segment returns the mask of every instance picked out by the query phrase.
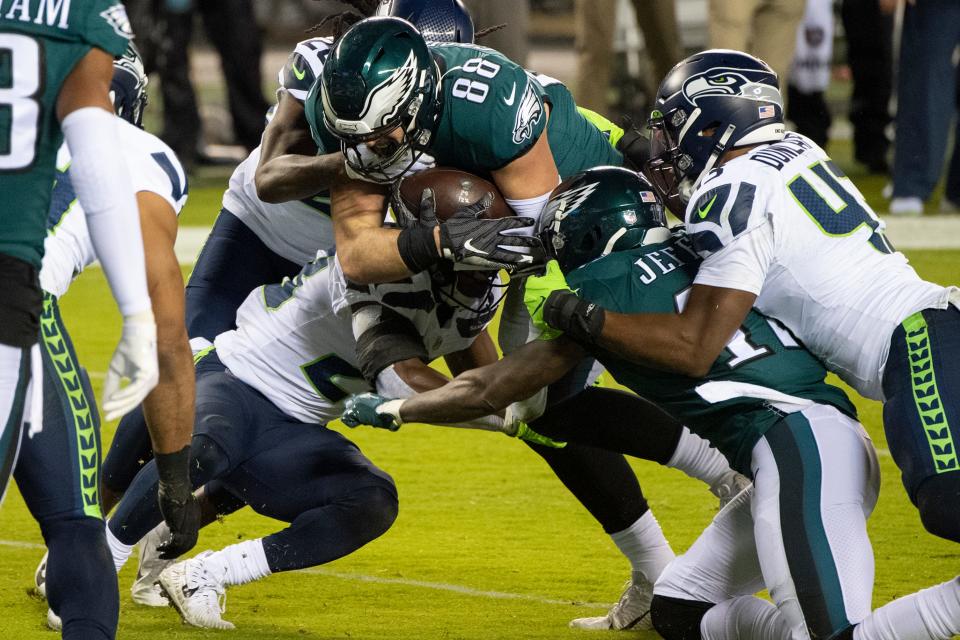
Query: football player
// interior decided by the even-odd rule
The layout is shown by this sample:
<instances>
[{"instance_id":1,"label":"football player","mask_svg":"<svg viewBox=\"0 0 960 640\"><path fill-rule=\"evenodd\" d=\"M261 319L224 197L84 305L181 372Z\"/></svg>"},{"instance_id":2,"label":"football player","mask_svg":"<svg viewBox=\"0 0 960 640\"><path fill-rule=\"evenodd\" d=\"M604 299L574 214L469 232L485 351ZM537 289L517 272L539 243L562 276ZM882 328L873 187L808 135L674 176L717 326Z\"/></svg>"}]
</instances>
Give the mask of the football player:
<instances>
[{"instance_id":1,"label":"football player","mask_svg":"<svg viewBox=\"0 0 960 640\"><path fill-rule=\"evenodd\" d=\"M437 373L424 362L445 354L470 367L472 350L495 351L484 329L497 310L496 273L483 275L483 287L465 294L458 290L448 292L459 304L439 301L431 275L422 272L408 282L349 292L336 261L322 253L294 278L254 289L238 310L237 329L222 333L198 361L196 430L193 441L194 487L214 485L241 501L259 513L291 523L289 527L273 534L200 555L162 570L159 583L188 624L212 628L234 628L221 617L224 588L262 578L272 573L316 566L346 555L387 531L397 513L397 495L392 479L362 455L349 440L323 426L342 412L342 401L352 393L373 388L360 370L371 356L385 366L377 373L375 389L400 391L401 384L417 388ZM108 523L110 544L118 571L136 542L161 521L155 505L157 478L153 463L148 463L137 475ZM395 333L364 338L371 317L384 318ZM385 355L378 337L408 346L413 338L420 350L403 355L395 348ZM404 301L416 300L403 317L379 305L386 299L404 307ZM502 431L503 421L493 416L483 427ZM361 336L360 349L354 335L354 321ZM536 437L522 429L511 435Z\"/></svg>"},{"instance_id":2,"label":"football player","mask_svg":"<svg viewBox=\"0 0 960 640\"><path fill-rule=\"evenodd\" d=\"M750 309L712 364L697 376L664 372L594 345L589 347L620 382L649 398L715 444L738 470L754 478L754 487L733 500L689 552L669 566L658 581L652 609L655 627L668 640L699 638L845 638L894 640L947 639L960 630L960 601L957 580L897 601L870 614L874 563L865 524L880 490L876 454L845 393L825 382L826 369L781 323ZM671 237L660 208L647 180L626 170L603 168L580 174L559 186L543 218L544 240L557 253L547 270L566 273L569 284L580 289L581 300L622 313L671 313L689 303L700 261L691 240L682 235ZM351 400L344 421L393 428L404 422L462 421L504 406L554 380L581 360L589 348L549 327L541 338L495 364L462 374L445 387L400 401L364 395ZM527 298L539 298L549 277L527 282ZM765 585L776 606L750 596Z\"/></svg>"},{"instance_id":3,"label":"football player","mask_svg":"<svg viewBox=\"0 0 960 640\"><path fill-rule=\"evenodd\" d=\"M43 527L50 519L92 519L103 526L99 492L100 459L99 418L86 375L77 359L59 311L58 301L67 291L72 281L97 259L82 205L78 203L67 170L71 163L70 151L65 143L59 152L40 281L44 294L41 335L44 388L43 423L34 422L23 440L15 477L29 505L44 495L58 496L56 500L48 498L32 509ZM183 283L174 248L178 215L186 199L187 178L175 154L162 141L140 128L146 100L147 78L138 52L131 43L122 57L116 60L111 90L115 111L124 121L117 128L123 162L131 176L139 210L151 300L157 322L160 372L160 381L144 401L154 431L175 427L188 433L192 430L193 387L192 360L183 323ZM197 524L188 521L199 516L186 511L187 519L173 519L170 523L173 534L161 551L181 555L196 542ZM65 570L59 565L75 563L73 554L63 554L55 539L36 573L38 590L46 596L48 576ZM169 473L169 454L160 454L160 462ZM52 610L47 619L54 627L60 623ZM191 502L189 486L182 487ZM166 504L160 506L169 515Z\"/></svg>"},{"instance_id":4,"label":"football player","mask_svg":"<svg viewBox=\"0 0 960 640\"><path fill-rule=\"evenodd\" d=\"M604 133L577 108L568 89L556 79L527 71L494 50L478 46L428 43L410 24L395 18L371 18L353 26L334 46L304 105L317 146L328 150L330 133L339 138L352 182L337 184L331 193L337 251L347 278L360 283L395 280L429 267L448 255L467 265L499 268L507 258L533 265L537 256L513 251L536 246L535 238L458 227L464 218L453 219L441 229L413 223L399 231L382 227L386 185L422 165L449 166L492 179L517 214L531 226L561 178L597 165L622 165L623 157ZM647 511L634 476L623 456L610 455L601 463L590 460L586 452L539 450L566 486L580 498L622 550L664 547L666 541L651 543L658 526L643 519ZM619 605L605 620L575 621L576 626L629 627L646 618L645 600L651 597L638 570ZM529 338L529 315L524 311L520 286L513 286L505 301L498 339L505 353L515 349ZM590 360L550 389L547 399L551 406L582 391L598 373ZM593 477L603 477L612 500L591 489ZM606 415L611 408L596 398L595 413L585 410L586 415ZM578 396L585 409L592 394ZM637 540L641 530L649 534L646 543ZM662 450L673 450L674 443L662 442ZM620 423L617 414L610 413L611 422Z\"/></svg>"},{"instance_id":5,"label":"football player","mask_svg":"<svg viewBox=\"0 0 960 640\"><path fill-rule=\"evenodd\" d=\"M884 225L851 182L821 148L798 134L784 133L778 79L763 61L735 51L707 51L685 60L663 80L651 121L656 146L649 169L661 193L683 214L680 180L693 181L694 190L685 211L689 234L704 262L684 312L668 316L605 314L558 292L543 307L542 317L556 328L582 327L571 335L665 369L693 374L701 372L752 306L782 322L817 356L864 397L883 401L885 430L890 450L902 473L902 481L928 532L960 542L960 512L954 506L960 494L960 458L955 446L960 437L960 378L952 364L960 354L960 290L923 281L900 252L895 252L883 234Z\"/></svg>"}]
</instances>

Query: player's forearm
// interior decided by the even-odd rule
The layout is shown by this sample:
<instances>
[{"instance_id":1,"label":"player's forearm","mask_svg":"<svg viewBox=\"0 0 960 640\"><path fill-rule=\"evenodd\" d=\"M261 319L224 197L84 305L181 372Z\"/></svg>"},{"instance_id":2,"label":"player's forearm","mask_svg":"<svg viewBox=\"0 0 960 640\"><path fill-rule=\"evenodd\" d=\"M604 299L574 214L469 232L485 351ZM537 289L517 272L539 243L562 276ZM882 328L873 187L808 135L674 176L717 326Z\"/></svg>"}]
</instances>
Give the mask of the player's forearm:
<instances>
[{"instance_id":1,"label":"player's forearm","mask_svg":"<svg viewBox=\"0 0 960 640\"><path fill-rule=\"evenodd\" d=\"M261 163L256 170L255 181L258 197L266 203L279 203L307 198L330 188L346 178L343 157L340 153L317 155L301 155L292 153L278 156Z\"/></svg>"},{"instance_id":2,"label":"player's forearm","mask_svg":"<svg viewBox=\"0 0 960 640\"><path fill-rule=\"evenodd\" d=\"M182 338L164 340L164 329L160 328L158 335L158 358L160 377L158 384L144 400L143 408L154 452L171 453L179 451L190 444L194 423L195 387L192 354L184 331Z\"/></svg>"},{"instance_id":3,"label":"player's forearm","mask_svg":"<svg viewBox=\"0 0 960 640\"><path fill-rule=\"evenodd\" d=\"M195 386L192 354L184 321L185 314L184 283L174 249L177 228L175 213L164 200L155 194L141 192L138 197L145 240L147 274L157 331L159 383L144 401L145 416L155 452L168 453L179 451L190 444L194 422Z\"/></svg>"},{"instance_id":4,"label":"player's forearm","mask_svg":"<svg viewBox=\"0 0 960 640\"><path fill-rule=\"evenodd\" d=\"M404 421L439 423L467 422L487 415L500 413L511 404L529 398L542 388L563 376L585 354L579 346L567 340L530 343L511 355L493 364L465 372L440 389L416 395L403 403L400 414Z\"/></svg>"},{"instance_id":5,"label":"player's forearm","mask_svg":"<svg viewBox=\"0 0 960 640\"><path fill-rule=\"evenodd\" d=\"M121 155L116 116L97 107L86 107L69 113L62 122L62 128L72 156L70 176L78 198L84 210L93 247L102 265L114 297L122 314L126 317L150 310L151 306L147 288L143 246L137 206L130 177Z\"/></svg>"},{"instance_id":6,"label":"player's forearm","mask_svg":"<svg viewBox=\"0 0 960 640\"><path fill-rule=\"evenodd\" d=\"M717 354L711 358L703 349L697 335L688 328L680 316L673 314L622 314L606 311L603 329L598 342L600 347L621 357L659 369L695 377L699 377L706 374Z\"/></svg>"},{"instance_id":7,"label":"player's forearm","mask_svg":"<svg viewBox=\"0 0 960 640\"><path fill-rule=\"evenodd\" d=\"M343 272L347 279L359 284L367 284L389 282L408 278L412 273L400 253L398 246L398 239L401 232L394 229L376 227L361 230L352 235L351 239L346 242L337 241L337 253Z\"/></svg>"}]
</instances>

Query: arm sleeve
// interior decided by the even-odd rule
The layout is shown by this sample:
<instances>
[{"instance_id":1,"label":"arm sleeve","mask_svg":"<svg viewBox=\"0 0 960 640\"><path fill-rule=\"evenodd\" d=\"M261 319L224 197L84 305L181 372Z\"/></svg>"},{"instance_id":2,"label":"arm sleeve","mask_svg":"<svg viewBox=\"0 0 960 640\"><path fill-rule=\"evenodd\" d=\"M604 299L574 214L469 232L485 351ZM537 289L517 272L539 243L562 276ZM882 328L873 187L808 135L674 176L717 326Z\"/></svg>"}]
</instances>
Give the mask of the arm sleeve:
<instances>
[{"instance_id":1,"label":"arm sleeve","mask_svg":"<svg viewBox=\"0 0 960 640\"><path fill-rule=\"evenodd\" d=\"M116 116L95 106L75 110L65 117L61 126L72 156L70 177L78 198L86 214L87 224L93 246L102 264L112 292L122 315L127 316L151 310L151 304L147 287L143 246L137 205L129 173L120 153Z\"/></svg>"}]
</instances>

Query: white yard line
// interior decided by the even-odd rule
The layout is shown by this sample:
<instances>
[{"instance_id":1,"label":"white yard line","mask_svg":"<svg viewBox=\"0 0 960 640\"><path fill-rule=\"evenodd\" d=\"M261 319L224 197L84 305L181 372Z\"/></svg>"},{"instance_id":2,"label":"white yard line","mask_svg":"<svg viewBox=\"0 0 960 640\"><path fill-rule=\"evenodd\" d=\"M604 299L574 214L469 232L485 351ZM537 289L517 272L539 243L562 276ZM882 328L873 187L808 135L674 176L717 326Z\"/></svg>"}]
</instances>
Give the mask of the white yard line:
<instances>
[{"instance_id":1,"label":"white yard line","mask_svg":"<svg viewBox=\"0 0 960 640\"><path fill-rule=\"evenodd\" d=\"M450 592L465 596L492 599L526 601L550 605L568 605L595 608L609 608L612 603L603 603L583 602L558 599L539 595L481 590L466 586L454 584L397 578L388 578L363 574L341 572L321 567L300 570L299 573L306 573L348 581L369 583L385 585L394 585ZM44 550L45 546L41 544L22 541L0 539L0 546L28 549Z\"/></svg>"}]
</instances>

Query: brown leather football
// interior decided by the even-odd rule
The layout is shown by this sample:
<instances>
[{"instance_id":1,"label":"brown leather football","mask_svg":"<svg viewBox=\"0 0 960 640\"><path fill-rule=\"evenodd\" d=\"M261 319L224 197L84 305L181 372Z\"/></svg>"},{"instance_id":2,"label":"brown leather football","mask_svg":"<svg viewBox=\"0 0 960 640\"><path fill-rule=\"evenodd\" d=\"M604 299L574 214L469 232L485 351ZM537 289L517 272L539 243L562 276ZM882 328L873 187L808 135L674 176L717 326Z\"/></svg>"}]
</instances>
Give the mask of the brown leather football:
<instances>
[{"instance_id":1,"label":"brown leather football","mask_svg":"<svg viewBox=\"0 0 960 640\"><path fill-rule=\"evenodd\" d=\"M437 219L441 221L447 220L460 208L477 202L488 192L493 194L493 202L483 217L495 219L513 215L513 211L506 203L502 195L494 184L480 177L455 169L438 167L420 172L402 179L396 192L409 212L416 216L419 211L421 196L424 189L431 188L434 192Z\"/></svg>"}]
</instances>

